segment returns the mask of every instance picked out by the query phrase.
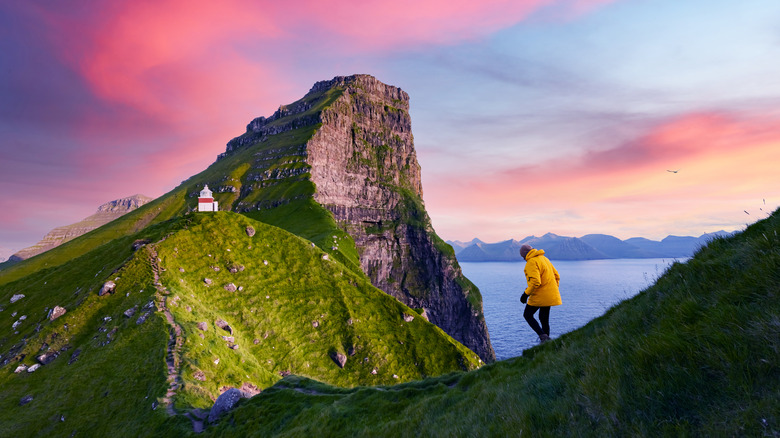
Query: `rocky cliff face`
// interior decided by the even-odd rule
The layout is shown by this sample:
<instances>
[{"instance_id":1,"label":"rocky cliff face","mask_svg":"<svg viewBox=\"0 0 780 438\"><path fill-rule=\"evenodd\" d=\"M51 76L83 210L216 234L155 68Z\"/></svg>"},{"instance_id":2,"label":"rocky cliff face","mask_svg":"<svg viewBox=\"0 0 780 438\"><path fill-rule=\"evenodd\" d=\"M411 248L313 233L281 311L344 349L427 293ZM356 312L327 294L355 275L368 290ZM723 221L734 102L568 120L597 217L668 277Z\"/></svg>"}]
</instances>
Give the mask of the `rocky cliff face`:
<instances>
[{"instance_id":1,"label":"rocky cliff face","mask_svg":"<svg viewBox=\"0 0 780 438\"><path fill-rule=\"evenodd\" d=\"M123 198L105 203L99 207L96 213L76 223L60 227L55 228L45 235L43 239L34 245L19 251L10 257L10 261L20 261L34 256L49 250L99 227L151 201L151 198L139 194L129 197Z\"/></svg>"},{"instance_id":2,"label":"rocky cliff face","mask_svg":"<svg viewBox=\"0 0 780 438\"><path fill-rule=\"evenodd\" d=\"M484 318L479 290L463 276L451 248L438 237L433 230L422 200L421 170L415 152L409 113L409 96L399 88L387 85L368 75L354 75L316 83L305 97L296 103L282 107L269 118L257 118L250 123L245 134L230 141L223 159L232 152L275 135L309 126L316 126L314 133L297 155L308 165L297 176L307 172L316 189L314 199L333 213L335 219L355 240L363 270L377 287L413 308L423 309L430 321L488 361L495 359ZM239 211L248 207L244 200L233 205ZM252 197L242 193L243 200Z\"/></svg>"}]
</instances>

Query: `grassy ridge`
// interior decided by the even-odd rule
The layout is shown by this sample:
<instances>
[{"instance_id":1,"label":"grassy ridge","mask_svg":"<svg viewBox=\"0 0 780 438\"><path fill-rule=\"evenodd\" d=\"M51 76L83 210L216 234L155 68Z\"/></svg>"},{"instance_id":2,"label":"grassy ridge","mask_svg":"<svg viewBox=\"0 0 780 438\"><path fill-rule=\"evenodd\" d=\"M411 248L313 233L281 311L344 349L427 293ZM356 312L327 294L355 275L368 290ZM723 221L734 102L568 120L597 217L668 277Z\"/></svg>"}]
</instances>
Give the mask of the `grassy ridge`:
<instances>
[{"instance_id":1,"label":"grassy ridge","mask_svg":"<svg viewBox=\"0 0 780 438\"><path fill-rule=\"evenodd\" d=\"M0 285L17 280L43 269L58 266L112 241L140 231L147 226L163 222L197 209L197 195L206 183L213 189L225 186L235 187L236 192L215 192L214 197L219 203L220 209L247 212L262 220L267 217L276 225L286 229L285 212L274 212L279 206L284 207L289 204L299 207L305 204L305 214L296 218L299 225L291 227L291 231L313 241L324 250L331 251L331 242L325 237L341 233L328 211L319 205L302 199L313 194L315 189L306 173L258 184L251 170L266 169L270 172L300 168L306 164L297 161L299 150L320 126L316 124L282 132L228 154L201 172L184 181L170 192L106 225L39 255L15 264L0 264ZM340 96L343 90L337 88L307 96L292 105L306 100L313 106L301 115L294 115L278 118L271 125L282 125L302 116L310 116L329 105ZM351 265L358 264L354 245L340 245L338 250L333 250L333 256ZM258 158L272 150L275 158L261 163Z\"/></svg>"},{"instance_id":2,"label":"grassy ridge","mask_svg":"<svg viewBox=\"0 0 780 438\"><path fill-rule=\"evenodd\" d=\"M188 419L169 417L163 404L168 389L166 359L170 327L161 313L152 311L145 323L136 322L146 306L161 306L163 299L182 332L184 343L177 361L181 363L181 385L172 399L179 414L194 408L209 408L223 387L250 383L263 390L290 372L341 386L396 383L480 366L477 356L402 304L372 286L367 278L333 259L309 241L281 229L233 212L191 214L145 228L142 232L120 238L61 265L0 286L0 324L8 328L23 315L27 317L12 331L5 330L0 341L0 360L10 360L0 371L0 436L28 436L43 431L56 436L78 434L133 436L185 433L192 429ZM13 373L19 364L32 366L42 352L59 352L59 357L32 373ZM106 280L116 281L116 292L104 297L96 294ZM52 322L47 318L48 311L56 305L66 307L67 313ZM153 258L164 292L156 294ZM332 358L338 352L348 358L342 370ZM230 323L233 334L216 326L217 318ZM137 238L150 242L133 253L131 246ZM23 299L9 304L12 294L24 293ZM122 313L134 307L137 314L127 318ZM34 396L30 403L19 405L25 395ZM223 286L233 283L240 289L231 292ZM255 236L249 237L247 227L255 229ZM205 331L196 325L205 321Z\"/></svg>"},{"instance_id":3,"label":"grassy ridge","mask_svg":"<svg viewBox=\"0 0 780 438\"><path fill-rule=\"evenodd\" d=\"M780 428L780 211L770 217L749 227L745 232L730 238L716 240L685 264L674 264L653 286L616 306L586 326L548 343L525 351L524 356L491 364L478 370L383 388L340 389L309 380L290 377L243 404L209 434L244 436L482 436L778 436Z\"/></svg>"},{"instance_id":4,"label":"grassy ridge","mask_svg":"<svg viewBox=\"0 0 780 438\"><path fill-rule=\"evenodd\" d=\"M414 311L372 286L366 277L355 273L338 262L322 258L326 253L305 240L280 229L233 213L220 212L215 214L199 214L188 218L188 226L156 246L164 270L161 280L170 293L171 313L184 330L186 341L183 352L185 391L180 405L209 408L223 385L239 387L246 381L265 389L289 373L312 377L340 386L395 383L480 366L477 356L420 317L405 322L404 315L415 315ZM345 368L339 368L330 356L337 352L347 356ZM227 321L233 330L232 334L214 326L217 319ZM196 326L198 322L207 322L208 330L200 331ZM223 286L230 284L242 289L228 292ZM250 238L245 231L250 225L257 233ZM206 381L197 381L195 373L201 373ZM225 341L223 336L231 336L233 341ZM234 350L229 348L233 343L239 347ZM212 285L203 283L207 277Z\"/></svg>"}]
</instances>

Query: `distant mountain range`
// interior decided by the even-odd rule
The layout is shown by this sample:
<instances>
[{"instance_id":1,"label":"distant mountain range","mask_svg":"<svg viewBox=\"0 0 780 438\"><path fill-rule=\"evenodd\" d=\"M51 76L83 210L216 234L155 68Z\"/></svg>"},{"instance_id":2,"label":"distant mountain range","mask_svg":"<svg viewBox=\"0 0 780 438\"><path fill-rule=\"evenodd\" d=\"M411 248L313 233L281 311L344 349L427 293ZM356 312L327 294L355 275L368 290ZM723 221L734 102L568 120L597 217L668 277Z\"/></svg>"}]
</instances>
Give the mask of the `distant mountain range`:
<instances>
[{"instance_id":1,"label":"distant mountain range","mask_svg":"<svg viewBox=\"0 0 780 438\"><path fill-rule=\"evenodd\" d=\"M610 235L600 234L590 234L578 238L562 236L548 233L540 237L530 236L518 241L513 239L495 243L486 243L476 238L468 242L454 241L447 241L454 249L458 260L462 262L522 261L519 251L520 246L527 243L535 248L543 249L548 258L556 260L583 260L629 258L670 258L691 257L694 252L714 238L734 234L726 231L720 231L713 233L707 233L698 237L684 236L668 236L659 242L639 237L622 240Z\"/></svg>"},{"instance_id":2,"label":"distant mountain range","mask_svg":"<svg viewBox=\"0 0 780 438\"><path fill-rule=\"evenodd\" d=\"M126 214L153 200L154 199L141 194L137 194L132 196L111 201L99 206L96 213L78 222L68 225L55 228L45 235L43 239L34 245L23 249L15 253L4 256L0 247L0 262L16 263L47 251L97 228Z\"/></svg>"},{"instance_id":3,"label":"distant mountain range","mask_svg":"<svg viewBox=\"0 0 780 438\"><path fill-rule=\"evenodd\" d=\"M14 252L14 250L9 249L2 247L0 247L0 262L3 262L7 260Z\"/></svg>"}]
</instances>

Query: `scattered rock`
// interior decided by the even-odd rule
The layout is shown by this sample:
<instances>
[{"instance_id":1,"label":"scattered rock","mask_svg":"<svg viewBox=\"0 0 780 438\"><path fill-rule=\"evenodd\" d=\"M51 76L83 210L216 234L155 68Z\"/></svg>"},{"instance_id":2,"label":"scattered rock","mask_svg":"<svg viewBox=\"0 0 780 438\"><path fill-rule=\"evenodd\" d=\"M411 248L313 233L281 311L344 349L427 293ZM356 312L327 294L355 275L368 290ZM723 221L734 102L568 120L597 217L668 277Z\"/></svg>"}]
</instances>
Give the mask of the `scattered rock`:
<instances>
[{"instance_id":1,"label":"scattered rock","mask_svg":"<svg viewBox=\"0 0 780 438\"><path fill-rule=\"evenodd\" d=\"M14 294L10 299L10 303L14 303L19 300L26 297L25 296L24 294Z\"/></svg>"},{"instance_id":2,"label":"scattered rock","mask_svg":"<svg viewBox=\"0 0 780 438\"><path fill-rule=\"evenodd\" d=\"M412 322L414 320L414 316L406 314L404 314L403 317L404 321L408 322Z\"/></svg>"},{"instance_id":3,"label":"scattered rock","mask_svg":"<svg viewBox=\"0 0 780 438\"><path fill-rule=\"evenodd\" d=\"M238 291L242 291L244 290L243 286L239 286L238 289Z\"/></svg>"},{"instance_id":4,"label":"scattered rock","mask_svg":"<svg viewBox=\"0 0 780 438\"><path fill-rule=\"evenodd\" d=\"M214 324L221 329L222 329L228 332L232 335L233 335L233 331L231 327L229 326L227 322L221 319L217 319Z\"/></svg>"},{"instance_id":5,"label":"scattered rock","mask_svg":"<svg viewBox=\"0 0 780 438\"><path fill-rule=\"evenodd\" d=\"M154 308L154 302L155 301L151 300L148 302L143 307L143 309L146 310L150 310Z\"/></svg>"},{"instance_id":6,"label":"scattered rock","mask_svg":"<svg viewBox=\"0 0 780 438\"><path fill-rule=\"evenodd\" d=\"M400 378L399 377L398 375L394 374L393 373L393 378L396 379Z\"/></svg>"},{"instance_id":7,"label":"scattered rock","mask_svg":"<svg viewBox=\"0 0 780 438\"><path fill-rule=\"evenodd\" d=\"M248 237L252 237L254 236L256 232L254 228L251 226L247 226L246 229L246 235L247 233Z\"/></svg>"},{"instance_id":8,"label":"scattered rock","mask_svg":"<svg viewBox=\"0 0 780 438\"><path fill-rule=\"evenodd\" d=\"M322 257L323 260L329 260L329 255L327 254L323 254Z\"/></svg>"},{"instance_id":9,"label":"scattered rock","mask_svg":"<svg viewBox=\"0 0 780 438\"><path fill-rule=\"evenodd\" d=\"M208 278L204 278L203 281L204 282L206 286L208 286L212 284L212 280Z\"/></svg>"},{"instance_id":10,"label":"scattered rock","mask_svg":"<svg viewBox=\"0 0 780 438\"><path fill-rule=\"evenodd\" d=\"M116 284L112 281L108 280L110 281L105 282L104 284L98 293L99 296L107 295L108 294L113 293L116 287Z\"/></svg>"},{"instance_id":11,"label":"scattered rock","mask_svg":"<svg viewBox=\"0 0 780 438\"><path fill-rule=\"evenodd\" d=\"M185 271L186 270L182 267L180 267L178 268L179 272L184 273Z\"/></svg>"},{"instance_id":12,"label":"scattered rock","mask_svg":"<svg viewBox=\"0 0 780 438\"><path fill-rule=\"evenodd\" d=\"M221 336L221 338L227 342L231 342L231 343L235 342L235 340L233 336Z\"/></svg>"},{"instance_id":13,"label":"scattered rock","mask_svg":"<svg viewBox=\"0 0 780 438\"><path fill-rule=\"evenodd\" d=\"M424 308L423 308L421 313L421 317L425 319L427 321L429 321L429 317L426 309Z\"/></svg>"},{"instance_id":14,"label":"scattered rock","mask_svg":"<svg viewBox=\"0 0 780 438\"><path fill-rule=\"evenodd\" d=\"M237 286L233 283L229 283L225 285L224 284L224 289L230 292L234 292L237 290Z\"/></svg>"},{"instance_id":15,"label":"scattered rock","mask_svg":"<svg viewBox=\"0 0 780 438\"><path fill-rule=\"evenodd\" d=\"M206 322L198 322L196 325L196 326L199 330L206 331L208 328L208 326Z\"/></svg>"},{"instance_id":16,"label":"scattered rock","mask_svg":"<svg viewBox=\"0 0 780 438\"><path fill-rule=\"evenodd\" d=\"M377 373L377 368L373 368L371 372L372 375L376 375Z\"/></svg>"},{"instance_id":17,"label":"scattered rock","mask_svg":"<svg viewBox=\"0 0 780 438\"><path fill-rule=\"evenodd\" d=\"M312 322L312 326L315 328L319 327L319 321L316 320Z\"/></svg>"},{"instance_id":18,"label":"scattered rock","mask_svg":"<svg viewBox=\"0 0 780 438\"><path fill-rule=\"evenodd\" d=\"M210 266L215 272L219 272L220 270L221 269L217 266Z\"/></svg>"},{"instance_id":19,"label":"scattered rock","mask_svg":"<svg viewBox=\"0 0 780 438\"><path fill-rule=\"evenodd\" d=\"M254 344L256 345L260 343L260 340L256 338L253 341Z\"/></svg>"},{"instance_id":20,"label":"scattered rock","mask_svg":"<svg viewBox=\"0 0 780 438\"><path fill-rule=\"evenodd\" d=\"M22 406L29 403L34 399L32 395L27 395L23 397L22 398L19 402L19 406Z\"/></svg>"},{"instance_id":21,"label":"scattered rock","mask_svg":"<svg viewBox=\"0 0 780 438\"><path fill-rule=\"evenodd\" d=\"M78 358L81 352L81 349L76 349L72 355L68 363L69 366L71 364L78 360Z\"/></svg>"},{"instance_id":22,"label":"scattered rock","mask_svg":"<svg viewBox=\"0 0 780 438\"><path fill-rule=\"evenodd\" d=\"M186 304L185 309L188 312L192 312L192 310L191 306L187 305Z\"/></svg>"},{"instance_id":23,"label":"scattered rock","mask_svg":"<svg viewBox=\"0 0 780 438\"><path fill-rule=\"evenodd\" d=\"M24 364L20 364L15 370L14 373L18 374L27 370L28 367Z\"/></svg>"},{"instance_id":24,"label":"scattered rock","mask_svg":"<svg viewBox=\"0 0 780 438\"><path fill-rule=\"evenodd\" d=\"M214 361L214 364L218 365L220 361L219 357L218 359L217 357Z\"/></svg>"},{"instance_id":25,"label":"scattered rock","mask_svg":"<svg viewBox=\"0 0 780 438\"><path fill-rule=\"evenodd\" d=\"M15 330L26 318L26 315L22 315L17 321L12 324L12 328Z\"/></svg>"},{"instance_id":26,"label":"scattered rock","mask_svg":"<svg viewBox=\"0 0 780 438\"><path fill-rule=\"evenodd\" d=\"M38 356L36 359L42 365L46 365L50 363L55 359L58 357L59 353L55 351L51 352L48 352Z\"/></svg>"},{"instance_id":27,"label":"scattered rock","mask_svg":"<svg viewBox=\"0 0 780 438\"><path fill-rule=\"evenodd\" d=\"M253 384L248 382L244 382L240 389L243 394L243 398L250 398L260 393L262 391L258 387ZM291 374L287 370L287 375Z\"/></svg>"},{"instance_id":28,"label":"scattered rock","mask_svg":"<svg viewBox=\"0 0 780 438\"><path fill-rule=\"evenodd\" d=\"M331 357L334 361L340 368L344 368L345 364L346 364L347 358L343 353L337 352L332 352L330 355Z\"/></svg>"},{"instance_id":29,"label":"scattered rock","mask_svg":"<svg viewBox=\"0 0 780 438\"><path fill-rule=\"evenodd\" d=\"M267 266L269 263L266 259L265 261L264 259L263 264Z\"/></svg>"},{"instance_id":30,"label":"scattered rock","mask_svg":"<svg viewBox=\"0 0 780 438\"><path fill-rule=\"evenodd\" d=\"M242 391L236 388L230 388L219 396L215 402L209 414L208 421L210 423L214 423L223 415L233 409L238 402L242 397Z\"/></svg>"},{"instance_id":31,"label":"scattered rock","mask_svg":"<svg viewBox=\"0 0 780 438\"><path fill-rule=\"evenodd\" d=\"M151 311L146 311L137 319L136 324L139 325L145 322L150 315L151 313Z\"/></svg>"},{"instance_id":32,"label":"scattered rock","mask_svg":"<svg viewBox=\"0 0 780 438\"><path fill-rule=\"evenodd\" d=\"M278 372L281 377L285 377L291 375L291 372L288 370L283 370Z\"/></svg>"},{"instance_id":33,"label":"scattered rock","mask_svg":"<svg viewBox=\"0 0 780 438\"><path fill-rule=\"evenodd\" d=\"M132 247L133 251L137 251L138 249L151 242L150 240L140 239L133 242Z\"/></svg>"},{"instance_id":34,"label":"scattered rock","mask_svg":"<svg viewBox=\"0 0 780 438\"><path fill-rule=\"evenodd\" d=\"M230 348L232 349L235 350L239 349L239 345L236 344L230 345L229 349Z\"/></svg>"},{"instance_id":35,"label":"scattered rock","mask_svg":"<svg viewBox=\"0 0 780 438\"><path fill-rule=\"evenodd\" d=\"M124 316L129 318L133 316L136 312L138 308L137 304L136 306L133 307L128 309L124 312L123 311Z\"/></svg>"},{"instance_id":36,"label":"scattered rock","mask_svg":"<svg viewBox=\"0 0 780 438\"><path fill-rule=\"evenodd\" d=\"M205 374L201 371L196 371L193 375L194 379L201 381L206 381L206 379Z\"/></svg>"},{"instance_id":37,"label":"scattered rock","mask_svg":"<svg viewBox=\"0 0 780 438\"><path fill-rule=\"evenodd\" d=\"M27 372L30 373L34 372L35 371L42 366L39 364L34 364L27 368Z\"/></svg>"}]
</instances>

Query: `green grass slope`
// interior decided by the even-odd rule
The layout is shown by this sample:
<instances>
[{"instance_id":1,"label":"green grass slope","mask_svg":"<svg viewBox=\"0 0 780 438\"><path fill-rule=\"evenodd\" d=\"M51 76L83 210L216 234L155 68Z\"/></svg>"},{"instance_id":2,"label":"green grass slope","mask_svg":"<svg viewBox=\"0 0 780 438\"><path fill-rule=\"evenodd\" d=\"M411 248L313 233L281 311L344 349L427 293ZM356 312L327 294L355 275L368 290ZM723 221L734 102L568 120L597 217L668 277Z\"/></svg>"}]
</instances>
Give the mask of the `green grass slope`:
<instances>
[{"instance_id":1,"label":"green grass slope","mask_svg":"<svg viewBox=\"0 0 780 438\"><path fill-rule=\"evenodd\" d=\"M233 212L191 214L145 228L140 232L105 244L57 267L47 268L0 286L0 327L5 327L0 334L0 436L31 436L39 432L66 437L75 431L77 436L136 436L185 433L192 430L188 419L168 415L168 398L179 415L195 408L208 409L224 387L250 384L264 390L290 373L345 387L403 382L480 366L478 357L407 307L372 286L366 276L356 273L309 241L283 230ZM181 332L182 345L173 358L179 369L175 394L169 394L168 343L173 327L159 310L166 306ZM13 373L19 364L33 366L39 354L56 352L60 356L33 372ZM115 293L98 297L97 292L106 280L116 281ZM55 305L68 309L64 315L52 321L46 316ZM347 358L342 369L333 358L338 352ZM136 251L131 250L136 239L150 242ZM216 326L217 319L229 323L232 333ZM145 323L137 323L146 308L152 310ZM26 296L10 304L11 296L19 294ZM125 311L135 308L137 313L127 318ZM27 404L20 403L28 394L34 398ZM230 284L237 286L234 292L224 288ZM256 231L250 238L247 227Z\"/></svg>"},{"instance_id":2,"label":"green grass slope","mask_svg":"<svg viewBox=\"0 0 780 438\"><path fill-rule=\"evenodd\" d=\"M214 196L222 210L233 210L280 227L314 242L333 257L356 271L360 270L357 252L353 240L334 222L332 214L311 199L316 187L309 179L308 166L300 159L301 149L319 127L316 123L281 132L234 151L214 163L205 170L191 177L166 194L110 223L44 253L15 264L0 264L0 285L17 280L40 270L58 266L110 242L143 230L147 226L163 222L197 209L197 196L205 183L215 190ZM307 103L312 107L302 114L281 117L273 122L274 126L290 123L303 116L308 117L321 110L340 96L341 89L336 88L311 94L293 104ZM334 234L339 242L338 246L333 245Z\"/></svg>"},{"instance_id":3,"label":"green grass slope","mask_svg":"<svg viewBox=\"0 0 780 438\"><path fill-rule=\"evenodd\" d=\"M549 343L525 351L524 356L491 364L477 370L388 387L343 389L296 377L287 377L272 388L243 403L217 426L206 431L209 436L652 436L778 436L780 430L780 211L731 238L717 239L684 264L674 264L652 287L610 309L604 316Z\"/></svg>"}]
</instances>

